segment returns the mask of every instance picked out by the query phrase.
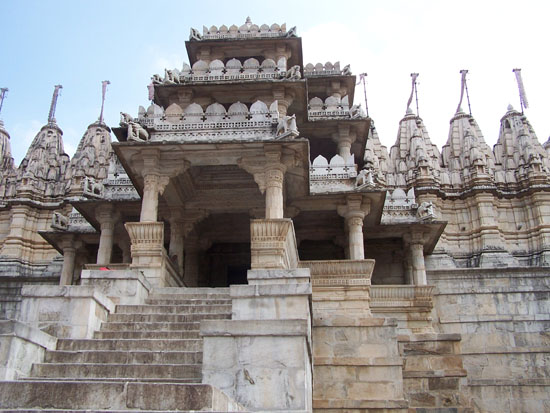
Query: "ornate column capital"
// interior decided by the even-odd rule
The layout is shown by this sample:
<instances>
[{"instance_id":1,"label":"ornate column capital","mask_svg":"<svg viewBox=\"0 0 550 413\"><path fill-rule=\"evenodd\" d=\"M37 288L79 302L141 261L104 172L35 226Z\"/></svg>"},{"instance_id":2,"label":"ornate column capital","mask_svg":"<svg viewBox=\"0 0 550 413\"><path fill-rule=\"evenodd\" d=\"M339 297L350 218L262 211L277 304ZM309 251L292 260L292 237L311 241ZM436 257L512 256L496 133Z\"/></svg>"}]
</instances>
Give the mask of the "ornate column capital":
<instances>
[{"instance_id":1,"label":"ornate column capital","mask_svg":"<svg viewBox=\"0 0 550 413\"><path fill-rule=\"evenodd\" d=\"M353 218L360 218L361 222L370 212L370 207L371 203L370 199L366 198L359 194L354 194L346 196L346 205L338 205L337 210L338 214L343 217L347 220Z\"/></svg>"}]
</instances>

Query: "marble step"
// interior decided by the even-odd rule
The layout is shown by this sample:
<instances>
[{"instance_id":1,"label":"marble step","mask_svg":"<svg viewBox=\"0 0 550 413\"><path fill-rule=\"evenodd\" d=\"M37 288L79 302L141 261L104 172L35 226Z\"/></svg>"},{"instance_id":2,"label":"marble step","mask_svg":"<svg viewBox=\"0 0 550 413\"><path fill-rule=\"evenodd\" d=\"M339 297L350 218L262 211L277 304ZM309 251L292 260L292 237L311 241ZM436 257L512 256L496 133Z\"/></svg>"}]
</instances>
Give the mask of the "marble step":
<instances>
[{"instance_id":1,"label":"marble step","mask_svg":"<svg viewBox=\"0 0 550 413\"><path fill-rule=\"evenodd\" d=\"M95 411L108 410L106 411L148 410L175 411L183 408L189 411L243 411L241 406L235 402L222 392L214 387L204 384L121 382L28 380L26 381L8 381L0 382L0 408L5 410L10 409L27 409L38 410L42 407L49 409L90 410Z\"/></svg>"},{"instance_id":2,"label":"marble step","mask_svg":"<svg viewBox=\"0 0 550 413\"><path fill-rule=\"evenodd\" d=\"M179 339L175 340L159 339L59 339L57 349L62 350L74 351L83 350L104 350L127 351L202 351L203 340L199 339Z\"/></svg>"},{"instance_id":3,"label":"marble step","mask_svg":"<svg viewBox=\"0 0 550 413\"><path fill-rule=\"evenodd\" d=\"M117 305L115 312L117 314L126 314L130 313L132 314L136 313L141 314L193 314L197 313L204 314L208 314L231 313L231 304L216 304L214 305Z\"/></svg>"},{"instance_id":4,"label":"marble step","mask_svg":"<svg viewBox=\"0 0 550 413\"><path fill-rule=\"evenodd\" d=\"M163 299L149 298L145 300L145 304L150 305L205 305L230 305L232 300L228 297L227 299L201 299L197 298L193 299L171 299L165 298Z\"/></svg>"},{"instance_id":5,"label":"marble step","mask_svg":"<svg viewBox=\"0 0 550 413\"><path fill-rule=\"evenodd\" d=\"M193 295L211 296L212 295L225 295L229 296L230 289L227 287L214 288L208 287L196 287L192 288L182 287L156 287L150 292L150 296L165 295L171 296L178 295L186 296Z\"/></svg>"},{"instance_id":6,"label":"marble step","mask_svg":"<svg viewBox=\"0 0 550 413\"><path fill-rule=\"evenodd\" d=\"M106 322L101 325L100 331L176 331L181 331L200 330L200 322L170 323L172 322L142 322L138 323L132 322Z\"/></svg>"},{"instance_id":7,"label":"marble step","mask_svg":"<svg viewBox=\"0 0 550 413\"><path fill-rule=\"evenodd\" d=\"M47 363L104 363L139 364L198 364L202 363L202 352L196 351L118 351L100 350L78 351L66 351L56 350L56 351L46 351L44 362Z\"/></svg>"},{"instance_id":8,"label":"marble step","mask_svg":"<svg viewBox=\"0 0 550 413\"><path fill-rule=\"evenodd\" d=\"M154 322L172 322L176 323L189 322L200 322L201 320L212 319L231 319L231 313L220 313L216 314L206 313L184 314L156 314L152 313L146 314L133 313L133 314L116 313L108 315L108 322L129 322L133 323Z\"/></svg>"},{"instance_id":9,"label":"marble step","mask_svg":"<svg viewBox=\"0 0 550 413\"><path fill-rule=\"evenodd\" d=\"M39 363L32 366L31 375L34 378L48 377L49 378L121 378L158 378L169 379L173 378L184 379L193 379L201 377L202 366L197 364L191 364L187 365L179 364L105 364L83 363Z\"/></svg>"},{"instance_id":10,"label":"marble step","mask_svg":"<svg viewBox=\"0 0 550 413\"><path fill-rule=\"evenodd\" d=\"M100 331L94 333L94 338L101 339L149 339L147 338L156 339L200 339L199 330L179 331L165 331L159 330L161 331Z\"/></svg>"}]
</instances>

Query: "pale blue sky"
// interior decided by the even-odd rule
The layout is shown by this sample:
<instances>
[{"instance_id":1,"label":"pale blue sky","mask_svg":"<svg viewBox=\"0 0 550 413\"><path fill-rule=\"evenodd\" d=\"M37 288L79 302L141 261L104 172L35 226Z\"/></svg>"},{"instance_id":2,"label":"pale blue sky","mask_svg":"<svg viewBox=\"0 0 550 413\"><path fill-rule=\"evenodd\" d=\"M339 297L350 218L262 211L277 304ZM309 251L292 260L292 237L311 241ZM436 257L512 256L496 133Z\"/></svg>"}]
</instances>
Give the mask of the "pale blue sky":
<instances>
[{"instance_id":1,"label":"pale blue sky","mask_svg":"<svg viewBox=\"0 0 550 413\"><path fill-rule=\"evenodd\" d=\"M186 58L184 41L188 39L190 26L202 30L202 26L242 24L248 15L256 25L287 22L288 27L297 26L304 48L304 63L339 59L343 65L350 63L353 73L368 72L368 93L370 114L376 123L382 142L389 147L394 143L399 121L404 114L410 86L410 72L419 72L420 111L432 139L440 148L447 141L448 125L458 102L461 69L470 69L469 84L473 113L481 127L487 142L492 146L497 140L500 119L509 103L519 106L512 68L521 67L531 108L525 111L542 143L550 134L547 18L550 8L547 1L461 1L277 1L167 1L1 0L0 5L2 20L0 39L0 86L10 88L0 116L11 136L12 151L17 165L21 161L34 136L46 121L53 87L57 83L64 85L57 106L56 119L63 130L66 151L71 155L88 125L97 119L100 108L101 80L110 80L105 111L106 122L111 126L117 125L120 111L137 114L138 105L147 105L147 86L153 73L163 73L164 67L180 67ZM362 90L357 90L356 101L362 100Z\"/></svg>"}]
</instances>

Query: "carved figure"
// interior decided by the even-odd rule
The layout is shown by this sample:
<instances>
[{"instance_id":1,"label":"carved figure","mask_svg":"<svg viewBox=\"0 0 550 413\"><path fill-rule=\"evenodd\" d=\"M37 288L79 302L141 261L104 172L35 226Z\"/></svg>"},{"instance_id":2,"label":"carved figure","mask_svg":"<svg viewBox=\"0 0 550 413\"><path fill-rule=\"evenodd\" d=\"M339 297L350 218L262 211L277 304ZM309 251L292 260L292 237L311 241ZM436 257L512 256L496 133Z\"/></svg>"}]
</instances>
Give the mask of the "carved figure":
<instances>
[{"instance_id":1,"label":"carved figure","mask_svg":"<svg viewBox=\"0 0 550 413\"><path fill-rule=\"evenodd\" d=\"M154 74L151 78L153 84L162 84L163 80L160 75L156 74Z\"/></svg>"},{"instance_id":2,"label":"carved figure","mask_svg":"<svg viewBox=\"0 0 550 413\"><path fill-rule=\"evenodd\" d=\"M296 26L295 26L291 28L287 33L286 37L297 37L297 33Z\"/></svg>"},{"instance_id":3,"label":"carved figure","mask_svg":"<svg viewBox=\"0 0 550 413\"><path fill-rule=\"evenodd\" d=\"M103 191L104 187L102 183L97 181L94 179L86 176L83 182L83 191L85 195L87 195L95 197L102 197L103 195Z\"/></svg>"},{"instance_id":4,"label":"carved figure","mask_svg":"<svg viewBox=\"0 0 550 413\"><path fill-rule=\"evenodd\" d=\"M343 68L342 73L344 75L349 75L353 74L351 72L350 64L347 65Z\"/></svg>"},{"instance_id":5,"label":"carved figure","mask_svg":"<svg viewBox=\"0 0 550 413\"><path fill-rule=\"evenodd\" d=\"M179 70L177 69L173 69L171 70L165 69L165 76L163 80L164 85L165 84L175 84L180 83L179 78Z\"/></svg>"},{"instance_id":6,"label":"carved figure","mask_svg":"<svg viewBox=\"0 0 550 413\"><path fill-rule=\"evenodd\" d=\"M285 116L279 120L277 127L276 136L279 137L283 137L288 135L297 136L299 135L296 123L296 115L290 116Z\"/></svg>"},{"instance_id":7,"label":"carved figure","mask_svg":"<svg viewBox=\"0 0 550 413\"><path fill-rule=\"evenodd\" d=\"M121 127L127 127L128 132L127 133L127 139L130 140L141 141L145 141L149 139L149 134L146 129L133 119L129 114L120 111L121 115L121 119L120 123L119 123Z\"/></svg>"},{"instance_id":8,"label":"carved figure","mask_svg":"<svg viewBox=\"0 0 550 413\"><path fill-rule=\"evenodd\" d=\"M422 220L432 220L436 218L434 207L433 203L431 201L427 202L422 202L418 208L417 211L417 217Z\"/></svg>"},{"instance_id":9,"label":"carved figure","mask_svg":"<svg viewBox=\"0 0 550 413\"><path fill-rule=\"evenodd\" d=\"M190 35L189 40L191 41L196 40L194 41L199 41L203 38L202 37L198 30L191 28L190 33Z\"/></svg>"},{"instance_id":10,"label":"carved figure","mask_svg":"<svg viewBox=\"0 0 550 413\"><path fill-rule=\"evenodd\" d=\"M291 80L297 80L301 79L300 66L296 65L294 66L292 66L286 73L285 78Z\"/></svg>"},{"instance_id":11,"label":"carved figure","mask_svg":"<svg viewBox=\"0 0 550 413\"><path fill-rule=\"evenodd\" d=\"M63 215L59 212L54 212L52 217L52 221L51 226L54 228L64 230L68 229L69 223L69 218Z\"/></svg>"},{"instance_id":12,"label":"carved figure","mask_svg":"<svg viewBox=\"0 0 550 413\"><path fill-rule=\"evenodd\" d=\"M354 105L350 108L349 112L352 119L360 118L364 117L363 110L362 112L361 104L357 104L359 105Z\"/></svg>"}]
</instances>

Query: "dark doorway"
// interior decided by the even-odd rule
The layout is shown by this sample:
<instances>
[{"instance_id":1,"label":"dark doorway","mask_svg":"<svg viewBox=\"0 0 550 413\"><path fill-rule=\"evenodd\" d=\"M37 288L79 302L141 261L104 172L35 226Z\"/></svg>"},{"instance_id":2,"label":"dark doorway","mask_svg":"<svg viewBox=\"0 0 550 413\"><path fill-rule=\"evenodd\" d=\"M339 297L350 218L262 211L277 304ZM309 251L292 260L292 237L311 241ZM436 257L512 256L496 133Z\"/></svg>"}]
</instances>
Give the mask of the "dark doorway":
<instances>
[{"instance_id":1,"label":"dark doorway","mask_svg":"<svg viewBox=\"0 0 550 413\"><path fill-rule=\"evenodd\" d=\"M241 284L247 284L247 277L248 265L229 265L227 268L227 279L228 285Z\"/></svg>"}]
</instances>

